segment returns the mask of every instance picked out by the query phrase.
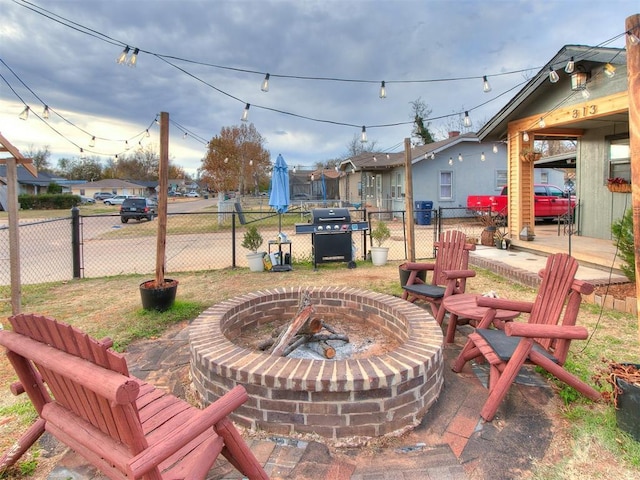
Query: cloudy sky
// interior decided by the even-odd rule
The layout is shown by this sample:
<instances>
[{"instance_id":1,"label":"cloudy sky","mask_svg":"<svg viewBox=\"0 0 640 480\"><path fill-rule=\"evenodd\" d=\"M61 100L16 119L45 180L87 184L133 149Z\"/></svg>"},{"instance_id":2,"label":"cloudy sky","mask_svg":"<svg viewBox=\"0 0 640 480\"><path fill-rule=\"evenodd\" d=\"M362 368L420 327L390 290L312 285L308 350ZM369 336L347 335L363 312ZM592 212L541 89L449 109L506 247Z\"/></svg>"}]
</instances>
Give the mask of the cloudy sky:
<instances>
[{"instance_id":1,"label":"cloudy sky","mask_svg":"<svg viewBox=\"0 0 640 480\"><path fill-rule=\"evenodd\" d=\"M161 111L170 112L170 157L194 175L206 150L205 143L226 126L239 125L245 104L250 103L249 119L265 139L273 160L281 153L290 165L308 165L346 155L348 144L367 126L367 135L380 151L401 151L403 139L411 135L411 102L420 99L431 108L430 129L441 137L468 111L476 131L514 96L523 84L567 44L624 47L625 18L640 12L638 0L485 0L481 1L399 0L46 0L0 0L0 132L23 152L49 146L54 166L59 157L78 158L81 151L105 158L126 152L126 139L131 147L149 142L158 144L159 130L153 121ZM126 45L140 49L136 68L119 65L115 60ZM481 77L487 75L493 91L484 94ZM32 111L27 121L17 118L27 104ZM269 92L259 89L266 73L270 74ZM45 103L53 111L47 121L40 119ZM386 82L387 98L379 98L380 82ZM98 138L94 147L90 147L91 136Z\"/></svg>"}]
</instances>

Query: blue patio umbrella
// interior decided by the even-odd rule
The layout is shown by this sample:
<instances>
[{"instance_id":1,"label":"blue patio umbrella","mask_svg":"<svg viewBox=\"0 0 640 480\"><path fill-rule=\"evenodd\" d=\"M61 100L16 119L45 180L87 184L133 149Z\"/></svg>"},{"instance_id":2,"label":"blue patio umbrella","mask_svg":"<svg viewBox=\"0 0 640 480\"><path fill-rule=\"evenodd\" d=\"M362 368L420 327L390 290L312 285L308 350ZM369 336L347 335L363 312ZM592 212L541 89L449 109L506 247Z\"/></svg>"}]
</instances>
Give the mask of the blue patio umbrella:
<instances>
[{"instance_id":1,"label":"blue patio umbrella","mask_svg":"<svg viewBox=\"0 0 640 480\"><path fill-rule=\"evenodd\" d=\"M286 212L290 203L289 182L289 175L287 165L282 155L278 155L272 172L270 192L269 202L269 206L275 209L279 216L279 234L281 230L281 214Z\"/></svg>"}]
</instances>

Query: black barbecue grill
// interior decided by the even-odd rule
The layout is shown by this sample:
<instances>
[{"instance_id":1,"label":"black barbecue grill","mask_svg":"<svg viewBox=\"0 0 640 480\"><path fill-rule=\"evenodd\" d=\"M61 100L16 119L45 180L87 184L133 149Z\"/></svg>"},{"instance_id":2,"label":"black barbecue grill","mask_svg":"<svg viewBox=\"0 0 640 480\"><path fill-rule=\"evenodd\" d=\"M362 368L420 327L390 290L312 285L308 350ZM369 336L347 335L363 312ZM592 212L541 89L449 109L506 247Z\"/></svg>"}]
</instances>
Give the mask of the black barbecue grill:
<instances>
[{"instance_id":1,"label":"black barbecue grill","mask_svg":"<svg viewBox=\"0 0 640 480\"><path fill-rule=\"evenodd\" d=\"M311 210L311 223L301 224L296 224L295 228L296 234L311 234L314 265L314 270L318 263L339 262L347 262L350 269L355 267L355 261L353 257L352 232L357 231L368 230L368 222L352 222L348 208L321 208Z\"/></svg>"}]
</instances>

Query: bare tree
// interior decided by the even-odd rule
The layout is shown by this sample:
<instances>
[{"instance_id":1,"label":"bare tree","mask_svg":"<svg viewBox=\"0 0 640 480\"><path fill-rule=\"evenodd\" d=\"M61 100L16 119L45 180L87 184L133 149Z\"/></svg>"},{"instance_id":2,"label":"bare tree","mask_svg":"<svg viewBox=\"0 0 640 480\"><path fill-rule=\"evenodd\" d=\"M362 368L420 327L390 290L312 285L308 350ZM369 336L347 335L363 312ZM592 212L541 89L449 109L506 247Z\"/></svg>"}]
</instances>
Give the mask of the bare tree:
<instances>
[{"instance_id":1,"label":"bare tree","mask_svg":"<svg viewBox=\"0 0 640 480\"><path fill-rule=\"evenodd\" d=\"M47 171L51 172L50 158L51 154L49 145L45 146L36 150L34 145L30 145L29 149L25 153L25 158L31 158L33 163L37 170Z\"/></svg>"},{"instance_id":2,"label":"bare tree","mask_svg":"<svg viewBox=\"0 0 640 480\"><path fill-rule=\"evenodd\" d=\"M429 129L430 122L424 122L431 115L432 111L426 103L419 96L419 98L411 102L410 103L412 107L411 117L414 121L414 128L412 133L412 137L418 145L426 145L435 141Z\"/></svg>"},{"instance_id":3,"label":"bare tree","mask_svg":"<svg viewBox=\"0 0 640 480\"><path fill-rule=\"evenodd\" d=\"M354 135L347 145L347 151L343 158L344 159L353 157L366 152L372 152L376 150L377 141L371 140L366 142L362 142L360 135L354 134Z\"/></svg>"}]
</instances>

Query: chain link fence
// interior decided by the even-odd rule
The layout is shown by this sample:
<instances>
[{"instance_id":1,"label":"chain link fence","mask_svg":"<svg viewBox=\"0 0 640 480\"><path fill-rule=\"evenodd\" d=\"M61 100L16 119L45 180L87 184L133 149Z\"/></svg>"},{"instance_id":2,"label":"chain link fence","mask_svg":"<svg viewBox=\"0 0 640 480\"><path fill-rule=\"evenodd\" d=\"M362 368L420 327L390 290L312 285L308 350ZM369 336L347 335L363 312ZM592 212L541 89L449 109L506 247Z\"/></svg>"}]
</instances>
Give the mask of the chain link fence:
<instances>
[{"instance_id":1,"label":"chain link fence","mask_svg":"<svg viewBox=\"0 0 640 480\"><path fill-rule=\"evenodd\" d=\"M70 217L20 224L19 232L21 284L30 284L128 274L153 274L155 270L158 220L121 222L119 215L74 215ZM295 224L311 222L310 210L296 206L280 216L272 211L244 211L236 209L223 209L214 212L168 213L165 253L166 259L166 276L175 272L213 270L247 266L246 254L250 252L241 246L244 234L249 225L256 225L264 240L260 252L277 248L278 233L283 233L291 242L292 262L312 261L312 235L295 234ZM463 231L470 237L479 238L483 225L463 208L440 209L414 212L424 220L415 223L416 260L434 258L434 243L442 230L455 228ZM385 220L389 225L392 235L389 241L389 261L400 261L407 258L407 220L405 211L382 211L370 212L354 208L350 213L352 222ZM10 298L10 261L8 228L2 227L0 231L0 298ZM352 237L356 251L356 259L361 260L368 257L370 241L368 232L358 231Z\"/></svg>"}]
</instances>

